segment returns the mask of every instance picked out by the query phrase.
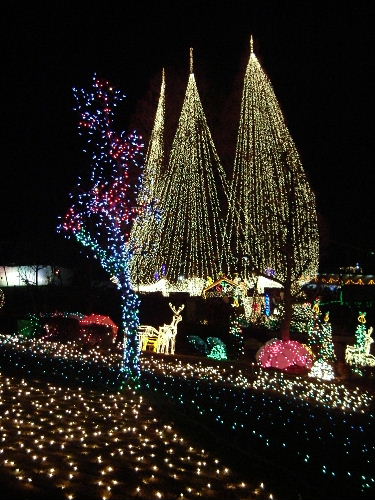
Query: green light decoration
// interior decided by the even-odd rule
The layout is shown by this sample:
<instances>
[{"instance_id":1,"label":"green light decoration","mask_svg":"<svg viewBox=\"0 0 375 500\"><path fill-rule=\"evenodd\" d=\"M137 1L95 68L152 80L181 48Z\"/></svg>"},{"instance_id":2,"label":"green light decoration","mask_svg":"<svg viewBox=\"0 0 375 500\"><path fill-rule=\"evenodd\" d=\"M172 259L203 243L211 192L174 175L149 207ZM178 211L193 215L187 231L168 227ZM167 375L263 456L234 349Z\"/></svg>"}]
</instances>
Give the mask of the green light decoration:
<instances>
[{"instance_id":1,"label":"green light decoration","mask_svg":"<svg viewBox=\"0 0 375 500\"><path fill-rule=\"evenodd\" d=\"M244 348L244 338L241 327L241 319L237 315L233 315L230 320L228 346L227 345L228 350L229 358L233 360L237 360L243 357L245 353Z\"/></svg>"},{"instance_id":2,"label":"green light decoration","mask_svg":"<svg viewBox=\"0 0 375 500\"><path fill-rule=\"evenodd\" d=\"M285 341L290 335L291 307L302 285L316 275L318 267L318 237L317 218L314 195L310 187L294 142L290 135L273 89L254 52L251 39L251 52L245 76L242 98L241 111L232 185L230 192L227 228L232 253L235 259L234 267L246 278L251 276L253 272L271 279L283 285L285 312L280 334Z\"/></svg>"},{"instance_id":3,"label":"green light decoration","mask_svg":"<svg viewBox=\"0 0 375 500\"><path fill-rule=\"evenodd\" d=\"M360 312L359 315L358 319L359 323L356 330L355 334L356 338L356 345L359 351L364 353L365 352L366 340L366 312Z\"/></svg>"},{"instance_id":4,"label":"green light decoration","mask_svg":"<svg viewBox=\"0 0 375 500\"><path fill-rule=\"evenodd\" d=\"M306 302L293 305L293 314L291 327L292 331L300 333L305 333L307 330L307 326L313 315L312 306L310 302Z\"/></svg>"},{"instance_id":5,"label":"green light decoration","mask_svg":"<svg viewBox=\"0 0 375 500\"><path fill-rule=\"evenodd\" d=\"M321 360L329 364L336 361L336 356L334 351L334 347L332 335L332 326L329 317L329 312L325 313L323 322L321 321L320 300L318 299L314 301L312 309L312 317L310 320L308 327L308 343L314 352L317 360Z\"/></svg>"},{"instance_id":6,"label":"green light decoration","mask_svg":"<svg viewBox=\"0 0 375 500\"><path fill-rule=\"evenodd\" d=\"M208 358L219 360L226 360L227 358L227 351L225 343L219 338L217 337L208 337L206 341L207 342L208 350L211 351L207 355Z\"/></svg>"},{"instance_id":7,"label":"green light decoration","mask_svg":"<svg viewBox=\"0 0 375 500\"><path fill-rule=\"evenodd\" d=\"M198 336L188 336L187 339L198 352L205 355L209 358L220 360L227 360L227 349L225 344L220 338L216 337L209 337L205 340Z\"/></svg>"},{"instance_id":8,"label":"green light decoration","mask_svg":"<svg viewBox=\"0 0 375 500\"><path fill-rule=\"evenodd\" d=\"M309 343L316 357L316 359L309 374L309 377L314 377L323 380L333 380L335 376L334 370L332 365L336 360L332 335L332 326L329 320L329 312L326 312L323 323L320 318L319 299L314 304L312 309L313 315L308 332Z\"/></svg>"},{"instance_id":9,"label":"green light decoration","mask_svg":"<svg viewBox=\"0 0 375 500\"><path fill-rule=\"evenodd\" d=\"M332 335L332 326L329 319L329 312L327 312L324 317L324 321L322 325L321 338L321 344L319 356L322 359L327 362L332 362L336 361L336 356L334 351L334 347Z\"/></svg>"},{"instance_id":10,"label":"green light decoration","mask_svg":"<svg viewBox=\"0 0 375 500\"><path fill-rule=\"evenodd\" d=\"M290 326L290 331L294 333L304 333L308 330L308 326L313 318L312 305L308 302L299 303L293 304L291 325ZM284 307L282 303L279 303L270 316L262 315L261 320L263 321L260 323L270 330L277 330L280 328L282 319L284 315Z\"/></svg>"},{"instance_id":11,"label":"green light decoration","mask_svg":"<svg viewBox=\"0 0 375 500\"><path fill-rule=\"evenodd\" d=\"M43 325L41 319L38 315L34 314L29 314L27 318L23 320L19 320L18 325L18 334L24 337L29 339L34 338L43 331Z\"/></svg>"},{"instance_id":12,"label":"green light decoration","mask_svg":"<svg viewBox=\"0 0 375 500\"><path fill-rule=\"evenodd\" d=\"M158 231L142 235L139 239L143 241L153 241L152 253L143 259L134 261L133 272L135 282L145 281L150 282L155 281L156 272L178 287L183 280L205 279L209 276L217 277L221 271L225 272L226 258L224 237L223 209L219 200L226 197L227 190L224 171L220 163L208 126L199 95L192 66L192 52L191 50L190 74L183 104L166 171L163 177L162 187L157 189L158 203L161 217ZM162 124L162 106L159 100L159 106L154 127L155 132L154 139L156 144L161 144ZM155 146L155 153L149 154L150 171L154 171L151 165L161 164L161 146ZM151 230L147 226L143 233L147 233Z\"/></svg>"},{"instance_id":13,"label":"green light decoration","mask_svg":"<svg viewBox=\"0 0 375 500\"><path fill-rule=\"evenodd\" d=\"M318 346L321 342L321 331L320 308L320 300L318 299L314 301L312 309L312 316L308 324L308 344L312 347Z\"/></svg>"},{"instance_id":14,"label":"green light decoration","mask_svg":"<svg viewBox=\"0 0 375 500\"><path fill-rule=\"evenodd\" d=\"M332 365L336 360L332 336L332 326L329 320L329 311L324 316L324 322L321 321L320 300L316 299L311 309L312 315L308 324L307 332L308 336L308 343L312 350L316 358L308 377L314 377L323 380L332 380L336 377Z\"/></svg>"},{"instance_id":15,"label":"green light decoration","mask_svg":"<svg viewBox=\"0 0 375 500\"><path fill-rule=\"evenodd\" d=\"M354 367L356 372L360 375L364 373L357 367L375 366L375 356L370 353L371 345L374 341L372 338L373 327L367 329L366 324L366 312L359 312L358 323L355 334L356 342L354 346L347 345L345 353L345 358L346 362Z\"/></svg>"},{"instance_id":16,"label":"green light decoration","mask_svg":"<svg viewBox=\"0 0 375 500\"><path fill-rule=\"evenodd\" d=\"M207 356L208 358L218 360L227 360L227 355L226 351L225 346L221 345L214 345L210 352Z\"/></svg>"}]
</instances>

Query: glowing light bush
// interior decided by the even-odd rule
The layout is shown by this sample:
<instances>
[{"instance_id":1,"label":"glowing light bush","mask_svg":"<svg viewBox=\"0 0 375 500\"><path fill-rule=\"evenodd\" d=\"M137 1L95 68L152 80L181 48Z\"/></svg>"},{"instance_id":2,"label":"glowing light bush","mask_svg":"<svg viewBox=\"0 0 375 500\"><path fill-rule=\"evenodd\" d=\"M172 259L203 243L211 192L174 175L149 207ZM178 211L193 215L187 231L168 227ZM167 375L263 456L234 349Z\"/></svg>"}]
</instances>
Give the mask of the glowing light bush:
<instances>
[{"instance_id":1,"label":"glowing light bush","mask_svg":"<svg viewBox=\"0 0 375 500\"><path fill-rule=\"evenodd\" d=\"M273 339L260 348L256 355L257 361L265 368L276 368L282 370L289 370L295 367L311 369L314 359L311 354L304 345L296 341L291 340L285 341Z\"/></svg>"}]
</instances>

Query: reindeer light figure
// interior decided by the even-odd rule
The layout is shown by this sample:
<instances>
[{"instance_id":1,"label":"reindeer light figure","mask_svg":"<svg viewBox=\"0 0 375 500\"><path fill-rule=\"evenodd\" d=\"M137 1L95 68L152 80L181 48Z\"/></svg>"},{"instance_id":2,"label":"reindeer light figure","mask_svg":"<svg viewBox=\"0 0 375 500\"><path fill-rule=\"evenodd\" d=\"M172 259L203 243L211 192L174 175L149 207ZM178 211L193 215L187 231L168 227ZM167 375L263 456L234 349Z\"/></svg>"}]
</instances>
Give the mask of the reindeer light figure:
<instances>
[{"instance_id":1,"label":"reindeer light figure","mask_svg":"<svg viewBox=\"0 0 375 500\"><path fill-rule=\"evenodd\" d=\"M169 305L173 312L174 313L171 324L169 325L164 324L163 326L159 327L159 348L158 352L166 354L174 354L175 350L175 340L177 333L177 325L182 319L181 313L184 308L184 305L180 306L177 310L170 302Z\"/></svg>"},{"instance_id":2,"label":"reindeer light figure","mask_svg":"<svg viewBox=\"0 0 375 500\"><path fill-rule=\"evenodd\" d=\"M174 314L171 322L169 325L165 324L157 329L152 326L146 325L139 326L139 332L141 348L144 351L148 349L157 352L167 354L174 354L175 350L175 341L177 333L177 325L182 319L181 313L185 306L183 305L178 308L169 303L170 308Z\"/></svg>"},{"instance_id":3,"label":"reindeer light figure","mask_svg":"<svg viewBox=\"0 0 375 500\"><path fill-rule=\"evenodd\" d=\"M148 349L153 351L158 352L159 342L159 333L157 329L152 326L146 325L142 325L138 327L140 347L142 351L146 351L148 347Z\"/></svg>"},{"instance_id":4,"label":"reindeer light figure","mask_svg":"<svg viewBox=\"0 0 375 500\"><path fill-rule=\"evenodd\" d=\"M372 327L366 330L366 313L360 313L358 318L359 324L356 333L357 340L355 346L346 346L345 358L347 363L351 365L368 366L375 366L375 358L370 352L371 345L374 341L371 336L373 331Z\"/></svg>"}]
</instances>

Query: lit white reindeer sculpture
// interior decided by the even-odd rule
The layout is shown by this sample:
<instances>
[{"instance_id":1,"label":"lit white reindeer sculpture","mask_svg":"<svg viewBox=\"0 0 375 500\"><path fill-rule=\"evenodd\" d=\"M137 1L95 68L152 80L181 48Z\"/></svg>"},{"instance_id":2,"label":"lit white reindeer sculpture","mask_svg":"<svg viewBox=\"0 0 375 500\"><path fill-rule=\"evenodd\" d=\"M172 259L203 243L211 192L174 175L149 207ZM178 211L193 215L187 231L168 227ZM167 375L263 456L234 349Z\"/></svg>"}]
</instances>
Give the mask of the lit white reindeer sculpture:
<instances>
[{"instance_id":1,"label":"lit white reindeer sculpture","mask_svg":"<svg viewBox=\"0 0 375 500\"><path fill-rule=\"evenodd\" d=\"M174 313L171 324L160 326L158 330L152 326L146 325L139 326L140 341L142 350L146 350L147 346L156 352L167 354L174 354L175 350L175 341L177 333L177 325L182 319L181 313L185 306L181 305L178 309L170 303L168 304Z\"/></svg>"},{"instance_id":2,"label":"lit white reindeer sculpture","mask_svg":"<svg viewBox=\"0 0 375 500\"><path fill-rule=\"evenodd\" d=\"M372 326L365 332L364 344L363 349L355 345L353 346L348 345L346 348L345 356L347 364L354 365L366 366L375 367L375 356L370 353L371 343L375 342L371 337L373 330Z\"/></svg>"},{"instance_id":3,"label":"lit white reindeer sculpture","mask_svg":"<svg viewBox=\"0 0 375 500\"><path fill-rule=\"evenodd\" d=\"M159 339L158 352L166 354L174 354L175 350L175 341L177 333L177 325L182 319L181 313L184 308L184 304L177 309L170 302L169 305L173 312L174 313L172 321L170 325L165 324L159 328Z\"/></svg>"},{"instance_id":4,"label":"lit white reindeer sculpture","mask_svg":"<svg viewBox=\"0 0 375 500\"><path fill-rule=\"evenodd\" d=\"M371 345L374 341L371 336L373 331L372 327L366 330L366 313L360 312L358 317L359 325L356 332L356 344L353 346L347 345L345 353L345 359L347 363L351 365L368 366L375 367L375 357L370 352Z\"/></svg>"}]
</instances>

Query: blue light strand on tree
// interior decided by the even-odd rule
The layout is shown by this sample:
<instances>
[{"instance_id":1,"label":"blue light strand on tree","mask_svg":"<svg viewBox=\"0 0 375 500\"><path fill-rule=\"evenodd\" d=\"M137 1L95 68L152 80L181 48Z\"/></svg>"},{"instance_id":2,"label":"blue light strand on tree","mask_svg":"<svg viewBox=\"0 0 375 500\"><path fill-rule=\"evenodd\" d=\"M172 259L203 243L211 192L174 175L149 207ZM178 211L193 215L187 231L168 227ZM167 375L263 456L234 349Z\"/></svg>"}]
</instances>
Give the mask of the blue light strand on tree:
<instances>
[{"instance_id":1,"label":"blue light strand on tree","mask_svg":"<svg viewBox=\"0 0 375 500\"><path fill-rule=\"evenodd\" d=\"M136 382L140 376L138 331L139 321L139 300L131 285L129 264L132 254L128 241L131 225L137 213L136 204L136 197L139 190L141 167L143 160L141 137L134 133L128 135L113 130L114 109L125 97L123 93L112 86L109 82L99 79L94 75L91 90L73 89L75 99L77 103L75 110L79 115L78 130L86 141L86 152L90 158L92 170L90 179L85 186L79 180L77 194L71 195L73 203L59 229L65 231L69 235L73 235L79 243L88 248L109 275L116 278L116 283L121 295L122 322L124 337L123 345L124 349L122 372L126 381Z\"/></svg>"}]
</instances>

